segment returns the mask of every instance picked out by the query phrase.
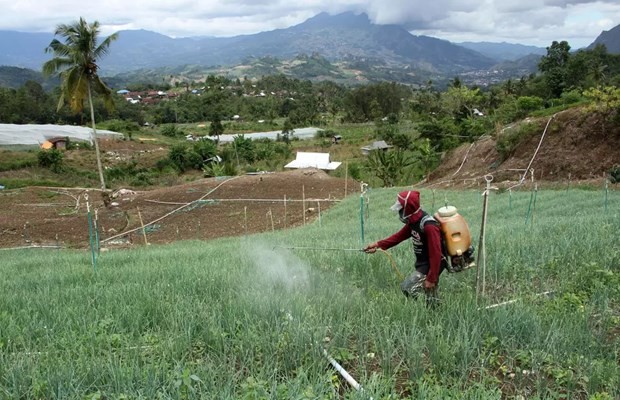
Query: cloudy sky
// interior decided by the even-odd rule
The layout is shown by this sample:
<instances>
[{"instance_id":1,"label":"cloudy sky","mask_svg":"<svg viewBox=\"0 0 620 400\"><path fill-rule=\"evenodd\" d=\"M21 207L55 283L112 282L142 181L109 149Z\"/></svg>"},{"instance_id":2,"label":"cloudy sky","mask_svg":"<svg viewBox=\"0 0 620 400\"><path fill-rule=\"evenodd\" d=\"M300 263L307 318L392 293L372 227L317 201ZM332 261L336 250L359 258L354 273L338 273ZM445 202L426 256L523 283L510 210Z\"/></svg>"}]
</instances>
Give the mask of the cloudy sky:
<instances>
[{"instance_id":1,"label":"cloudy sky","mask_svg":"<svg viewBox=\"0 0 620 400\"><path fill-rule=\"evenodd\" d=\"M298 2L286 0L104 0L89 2L82 0L0 0L0 30L52 32L57 24L74 22L81 15L89 21L99 20L105 34L127 29L146 29L174 37L201 36L232 36L289 27L298 24L323 11L334 14L346 11L365 12L375 24L404 24L413 34L433 36L455 42L472 41L483 41L519 43L546 47L554 40L567 40L572 48L587 46L604 30L609 30L620 23L620 0L425 0L302 0Z\"/></svg>"}]
</instances>

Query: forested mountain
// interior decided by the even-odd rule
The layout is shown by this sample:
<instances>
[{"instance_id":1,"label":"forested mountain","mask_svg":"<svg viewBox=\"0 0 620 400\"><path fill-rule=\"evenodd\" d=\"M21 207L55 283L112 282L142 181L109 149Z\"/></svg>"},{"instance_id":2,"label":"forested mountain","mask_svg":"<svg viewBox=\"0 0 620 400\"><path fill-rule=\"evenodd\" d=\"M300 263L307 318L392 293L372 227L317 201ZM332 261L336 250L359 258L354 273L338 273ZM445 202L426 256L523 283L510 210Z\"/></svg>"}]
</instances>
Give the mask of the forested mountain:
<instances>
[{"instance_id":1,"label":"forested mountain","mask_svg":"<svg viewBox=\"0 0 620 400\"><path fill-rule=\"evenodd\" d=\"M405 28L395 25L378 25L371 23L366 14L345 13L334 16L322 13L298 25L289 28L227 38L171 38L157 33L142 30L119 32L119 38L110 49L110 53L101 63L103 72L109 74L143 68L169 67L189 64L207 66L237 64L249 57L272 57L290 59L301 53L317 53L331 61L354 58L434 72L453 74L474 69L485 69L497 62L472 50L436 38L412 35ZM42 63L49 58L43 51L52 38L52 34L8 32L0 32L0 64L40 69Z\"/></svg>"},{"instance_id":2,"label":"forested mountain","mask_svg":"<svg viewBox=\"0 0 620 400\"><path fill-rule=\"evenodd\" d=\"M617 26L608 31L603 31L588 48L594 48L597 44L602 44L606 46L608 52L612 54L620 54L620 25Z\"/></svg>"}]
</instances>

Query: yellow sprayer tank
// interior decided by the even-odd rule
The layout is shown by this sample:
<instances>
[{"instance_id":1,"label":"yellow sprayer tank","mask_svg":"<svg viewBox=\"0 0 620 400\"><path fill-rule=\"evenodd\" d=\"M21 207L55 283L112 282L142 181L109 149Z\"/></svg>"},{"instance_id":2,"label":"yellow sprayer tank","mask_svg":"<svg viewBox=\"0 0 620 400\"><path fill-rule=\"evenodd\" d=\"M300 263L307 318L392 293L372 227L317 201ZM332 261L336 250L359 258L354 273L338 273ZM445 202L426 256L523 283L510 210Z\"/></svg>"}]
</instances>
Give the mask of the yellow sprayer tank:
<instances>
[{"instance_id":1,"label":"yellow sprayer tank","mask_svg":"<svg viewBox=\"0 0 620 400\"><path fill-rule=\"evenodd\" d=\"M441 208L434 214L434 218L440 223L442 232L444 236L448 254L451 256L460 256L467 251L471 244L471 237L469 228L465 220L457 211L456 207L450 206L446 206Z\"/></svg>"}]
</instances>

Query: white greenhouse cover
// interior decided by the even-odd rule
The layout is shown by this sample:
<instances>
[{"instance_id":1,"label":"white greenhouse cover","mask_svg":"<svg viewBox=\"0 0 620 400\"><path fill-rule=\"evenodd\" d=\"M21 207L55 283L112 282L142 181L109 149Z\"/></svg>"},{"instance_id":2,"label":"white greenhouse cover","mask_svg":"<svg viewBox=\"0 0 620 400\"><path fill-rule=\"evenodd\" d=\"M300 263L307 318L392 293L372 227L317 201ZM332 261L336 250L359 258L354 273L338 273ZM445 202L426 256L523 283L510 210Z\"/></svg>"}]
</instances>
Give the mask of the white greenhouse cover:
<instances>
[{"instance_id":1,"label":"white greenhouse cover","mask_svg":"<svg viewBox=\"0 0 620 400\"><path fill-rule=\"evenodd\" d=\"M267 138L275 141L278 136L282 137L282 130L279 131L273 131L261 132L229 134L220 135L219 138L220 142L224 143L228 143L233 142L235 137L240 135L244 135L244 138L253 140L258 139L262 139ZM314 138L319 129L312 127L308 127L306 128L298 128L294 129L293 133L290 137L290 139L297 138L301 140ZM214 140L214 137L208 137Z\"/></svg>"},{"instance_id":2,"label":"white greenhouse cover","mask_svg":"<svg viewBox=\"0 0 620 400\"><path fill-rule=\"evenodd\" d=\"M50 138L57 137L68 137L74 139L90 142L90 137L92 129L87 127L67 125L36 125L32 124L28 125L4 124L0 124L0 145L40 145ZM97 133L98 137L108 137L123 138L123 134L111 131L97 129Z\"/></svg>"},{"instance_id":3,"label":"white greenhouse cover","mask_svg":"<svg viewBox=\"0 0 620 400\"><path fill-rule=\"evenodd\" d=\"M325 170L334 170L339 167L343 163L339 162L330 162L330 157L329 153L303 152L297 152L296 159L286 165L285 164L285 168L295 168L299 169L304 168L315 168Z\"/></svg>"}]
</instances>

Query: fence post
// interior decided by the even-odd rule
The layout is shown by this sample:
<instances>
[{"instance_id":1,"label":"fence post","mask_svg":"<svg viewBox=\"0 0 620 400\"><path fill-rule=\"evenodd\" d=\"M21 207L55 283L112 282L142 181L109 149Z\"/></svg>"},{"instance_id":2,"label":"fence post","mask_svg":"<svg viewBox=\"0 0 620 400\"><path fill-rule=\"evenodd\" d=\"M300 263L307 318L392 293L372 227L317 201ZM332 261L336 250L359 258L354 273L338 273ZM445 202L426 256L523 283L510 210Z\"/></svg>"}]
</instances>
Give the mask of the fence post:
<instances>
[{"instance_id":1,"label":"fence post","mask_svg":"<svg viewBox=\"0 0 620 400\"><path fill-rule=\"evenodd\" d=\"M143 221L139 207L137 207L137 211L138 213L139 219L141 226L143 236L145 244L145 245L149 245L147 238L145 227Z\"/></svg>"},{"instance_id":2,"label":"fence post","mask_svg":"<svg viewBox=\"0 0 620 400\"><path fill-rule=\"evenodd\" d=\"M302 216L304 226L306 223L306 219L305 214L306 210L305 197L305 187L306 186L302 185Z\"/></svg>"},{"instance_id":3,"label":"fence post","mask_svg":"<svg viewBox=\"0 0 620 400\"><path fill-rule=\"evenodd\" d=\"M604 208L606 214L608 210L608 195L609 191L608 186L609 181L606 178L605 183L605 193Z\"/></svg>"},{"instance_id":4,"label":"fence post","mask_svg":"<svg viewBox=\"0 0 620 400\"><path fill-rule=\"evenodd\" d=\"M485 238L488 204L488 199L491 188L491 183L493 180L493 175L485 175L486 187L483 193L483 208L479 244L478 260L477 261L478 267L476 275L476 301L480 293L483 297L485 295L486 273L486 249ZM482 283L480 289L480 271L482 268Z\"/></svg>"},{"instance_id":5,"label":"fence post","mask_svg":"<svg viewBox=\"0 0 620 400\"><path fill-rule=\"evenodd\" d=\"M285 193L283 201L284 203L284 228L287 228L287 198Z\"/></svg>"},{"instance_id":6,"label":"fence post","mask_svg":"<svg viewBox=\"0 0 620 400\"><path fill-rule=\"evenodd\" d=\"M94 272L96 272L96 267L97 257L95 251L93 233L93 223L91 214L90 205L87 192L84 196L86 201L87 211L88 228L89 234L89 241L91 252L91 261L93 268Z\"/></svg>"},{"instance_id":7,"label":"fence post","mask_svg":"<svg viewBox=\"0 0 620 400\"><path fill-rule=\"evenodd\" d=\"M368 185L367 183L361 182L360 204L360 224L361 240L362 246L364 246L365 240L364 233L365 235L364 228L364 198Z\"/></svg>"}]
</instances>

